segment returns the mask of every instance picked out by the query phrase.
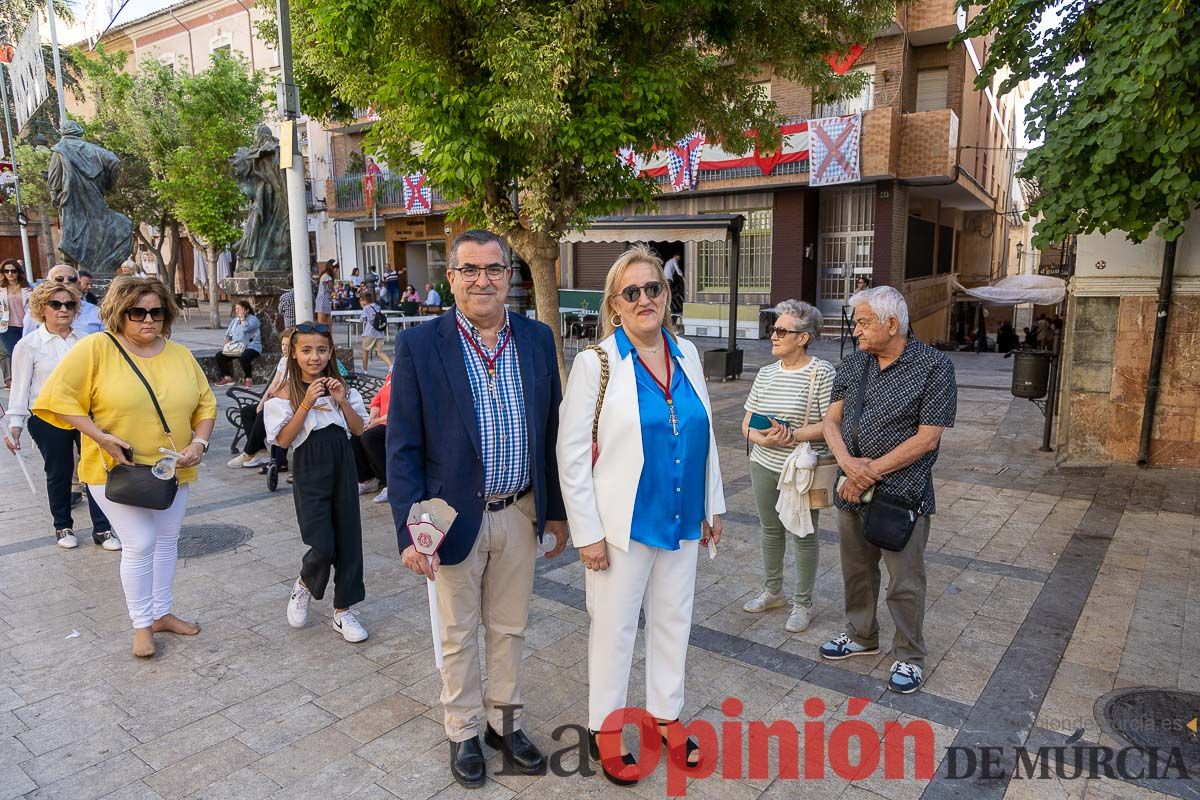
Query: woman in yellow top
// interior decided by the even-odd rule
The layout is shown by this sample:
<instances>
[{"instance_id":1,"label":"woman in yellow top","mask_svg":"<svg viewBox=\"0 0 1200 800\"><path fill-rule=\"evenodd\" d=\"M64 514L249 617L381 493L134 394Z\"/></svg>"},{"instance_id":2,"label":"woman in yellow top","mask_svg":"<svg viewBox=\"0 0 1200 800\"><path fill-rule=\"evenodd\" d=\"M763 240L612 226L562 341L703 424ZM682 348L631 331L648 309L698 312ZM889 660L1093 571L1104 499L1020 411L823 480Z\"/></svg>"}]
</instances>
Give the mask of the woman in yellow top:
<instances>
[{"instance_id":1,"label":"woman in yellow top","mask_svg":"<svg viewBox=\"0 0 1200 800\"><path fill-rule=\"evenodd\" d=\"M84 434L78 476L123 537L121 578L134 631L133 655L147 658L155 654L154 632L196 635L200 626L181 620L170 612L179 534L186 508L189 483L196 479L196 468L207 451L216 416L216 402L204 373L187 347L167 340L179 311L171 294L157 278L116 277L99 310L106 329L129 355L155 393L172 435L163 432L150 396L110 336L103 334L88 336L71 349L47 379L32 411L58 427L74 427ZM161 459L160 446L182 453L175 472L180 485L174 502L167 510L157 511L114 502L104 495L108 467L116 463L150 465Z\"/></svg>"}]
</instances>

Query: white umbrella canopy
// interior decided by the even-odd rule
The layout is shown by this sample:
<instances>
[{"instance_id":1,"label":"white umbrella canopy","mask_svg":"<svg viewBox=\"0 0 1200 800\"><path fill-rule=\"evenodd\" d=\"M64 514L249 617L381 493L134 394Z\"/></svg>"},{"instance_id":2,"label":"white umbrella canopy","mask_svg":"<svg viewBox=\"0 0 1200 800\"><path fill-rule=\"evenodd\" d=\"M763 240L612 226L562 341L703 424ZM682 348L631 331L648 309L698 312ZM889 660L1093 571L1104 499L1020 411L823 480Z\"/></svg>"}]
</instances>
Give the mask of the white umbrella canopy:
<instances>
[{"instance_id":1,"label":"white umbrella canopy","mask_svg":"<svg viewBox=\"0 0 1200 800\"><path fill-rule=\"evenodd\" d=\"M1064 280L1052 276L1032 275L1015 275L1005 277L991 285L967 288L955 281L955 290L991 305L1012 306L1030 303L1037 305L1057 305L1066 297L1067 285Z\"/></svg>"}]
</instances>

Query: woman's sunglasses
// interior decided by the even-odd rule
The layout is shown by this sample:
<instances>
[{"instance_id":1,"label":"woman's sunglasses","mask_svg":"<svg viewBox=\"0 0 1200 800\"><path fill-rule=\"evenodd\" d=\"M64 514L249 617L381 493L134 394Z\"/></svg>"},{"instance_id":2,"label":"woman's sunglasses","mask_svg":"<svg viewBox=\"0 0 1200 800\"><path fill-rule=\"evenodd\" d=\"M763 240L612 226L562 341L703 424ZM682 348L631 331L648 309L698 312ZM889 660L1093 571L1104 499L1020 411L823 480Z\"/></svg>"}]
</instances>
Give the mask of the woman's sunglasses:
<instances>
[{"instance_id":1,"label":"woman's sunglasses","mask_svg":"<svg viewBox=\"0 0 1200 800\"><path fill-rule=\"evenodd\" d=\"M297 333L309 334L313 333L322 334L329 334L331 329L327 324L300 323L294 328Z\"/></svg>"},{"instance_id":2,"label":"woman's sunglasses","mask_svg":"<svg viewBox=\"0 0 1200 800\"><path fill-rule=\"evenodd\" d=\"M652 300L657 298L661 295L665 288L665 283L657 281L652 281L640 286L634 285L625 287L620 293L621 297L631 304L638 302L643 291L648 298Z\"/></svg>"},{"instance_id":3,"label":"woman's sunglasses","mask_svg":"<svg viewBox=\"0 0 1200 800\"><path fill-rule=\"evenodd\" d=\"M58 283L76 283L80 280L78 276L69 276L57 275L53 280Z\"/></svg>"},{"instance_id":4,"label":"woman's sunglasses","mask_svg":"<svg viewBox=\"0 0 1200 800\"><path fill-rule=\"evenodd\" d=\"M130 320L136 322L142 322L149 316L151 320L156 322L164 320L165 312L163 307L146 308L135 306L125 310L125 316Z\"/></svg>"},{"instance_id":5,"label":"woman's sunglasses","mask_svg":"<svg viewBox=\"0 0 1200 800\"><path fill-rule=\"evenodd\" d=\"M77 307L77 302L73 300L67 301L51 300L47 300L45 304L55 311L63 310L74 311Z\"/></svg>"},{"instance_id":6,"label":"woman's sunglasses","mask_svg":"<svg viewBox=\"0 0 1200 800\"><path fill-rule=\"evenodd\" d=\"M769 329L770 336L773 338L777 337L781 338L789 334L799 334L804 332L802 331L798 331L776 326Z\"/></svg>"},{"instance_id":7,"label":"woman's sunglasses","mask_svg":"<svg viewBox=\"0 0 1200 800\"><path fill-rule=\"evenodd\" d=\"M8 274L19 275L20 271L14 268L6 268L1 271L4 274Z\"/></svg>"}]
</instances>

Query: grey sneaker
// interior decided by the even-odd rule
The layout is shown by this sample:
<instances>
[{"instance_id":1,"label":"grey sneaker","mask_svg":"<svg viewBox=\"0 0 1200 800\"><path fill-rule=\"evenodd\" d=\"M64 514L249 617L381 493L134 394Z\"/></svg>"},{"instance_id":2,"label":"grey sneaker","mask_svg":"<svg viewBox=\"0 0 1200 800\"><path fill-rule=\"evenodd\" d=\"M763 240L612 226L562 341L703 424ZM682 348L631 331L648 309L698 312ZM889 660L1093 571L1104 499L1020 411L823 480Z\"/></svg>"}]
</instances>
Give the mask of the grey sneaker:
<instances>
[{"instance_id":1,"label":"grey sneaker","mask_svg":"<svg viewBox=\"0 0 1200 800\"><path fill-rule=\"evenodd\" d=\"M757 596L746 602L743 607L744 611L750 613L760 613L771 609L785 606L787 602L783 594L773 594L764 590Z\"/></svg>"},{"instance_id":2,"label":"grey sneaker","mask_svg":"<svg viewBox=\"0 0 1200 800\"><path fill-rule=\"evenodd\" d=\"M792 633L796 633L804 631L810 626L811 618L811 612L810 608L797 604L793 604L791 612L785 624L785 631Z\"/></svg>"}]
</instances>

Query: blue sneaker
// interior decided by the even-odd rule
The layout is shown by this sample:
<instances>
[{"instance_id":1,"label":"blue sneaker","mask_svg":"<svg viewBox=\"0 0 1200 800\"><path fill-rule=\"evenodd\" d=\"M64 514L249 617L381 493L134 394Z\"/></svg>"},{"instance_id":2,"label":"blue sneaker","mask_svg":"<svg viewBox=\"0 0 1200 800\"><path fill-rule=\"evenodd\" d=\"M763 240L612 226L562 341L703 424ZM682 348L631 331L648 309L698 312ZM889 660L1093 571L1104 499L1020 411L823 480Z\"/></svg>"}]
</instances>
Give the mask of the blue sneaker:
<instances>
[{"instance_id":1,"label":"blue sneaker","mask_svg":"<svg viewBox=\"0 0 1200 800\"><path fill-rule=\"evenodd\" d=\"M909 694L918 690L922 682L922 669L916 665L900 661L894 661L891 667L891 677L889 683L889 689L900 694Z\"/></svg>"},{"instance_id":2,"label":"blue sneaker","mask_svg":"<svg viewBox=\"0 0 1200 800\"><path fill-rule=\"evenodd\" d=\"M819 652L822 657L828 660L842 660L853 656L870 655L876 655L880 652L878 646L869 648L855 642L845 634L841 634L835 639L820 646Z\"/></svg>"}]
</instances>

